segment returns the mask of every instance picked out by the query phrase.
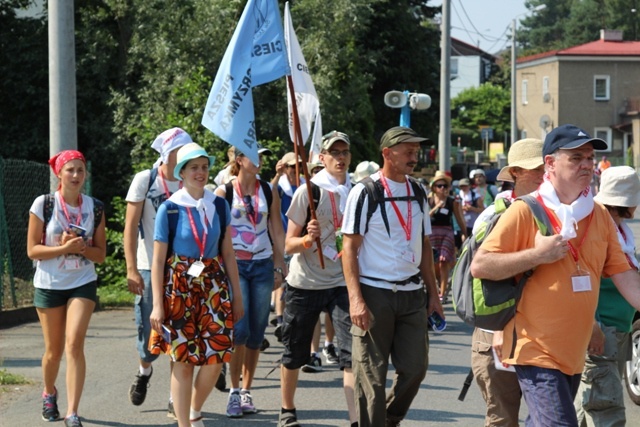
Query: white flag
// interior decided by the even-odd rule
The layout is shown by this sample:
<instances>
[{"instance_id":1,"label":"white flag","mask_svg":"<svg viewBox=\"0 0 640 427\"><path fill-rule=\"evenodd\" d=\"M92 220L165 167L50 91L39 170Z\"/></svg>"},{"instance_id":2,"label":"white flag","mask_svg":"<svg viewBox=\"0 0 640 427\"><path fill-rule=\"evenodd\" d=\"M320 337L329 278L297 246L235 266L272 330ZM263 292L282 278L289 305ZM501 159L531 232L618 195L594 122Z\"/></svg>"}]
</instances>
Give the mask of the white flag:
<instances>
[{"instance_id":1,"label":"white flag","mask_svg":"<svg viewBox=\"0 0 640 427\"><path fill-rule=\"evenodd\" d=\"M307 141L311 132L312 123L316 121L312 145L310 152L309 159L313 160L319 154L322 134L322 127L320 117L319 100L310 75L307 64L304 58L298 41L293 28L288 1L285 5L284 20L284 24L285 40L298 112L303 143ZM291 140L295 141L295 132L293 128L292 111L292 103L291 94L287 90L289 118L289 128Z\"/></svg>"}]
</instances>

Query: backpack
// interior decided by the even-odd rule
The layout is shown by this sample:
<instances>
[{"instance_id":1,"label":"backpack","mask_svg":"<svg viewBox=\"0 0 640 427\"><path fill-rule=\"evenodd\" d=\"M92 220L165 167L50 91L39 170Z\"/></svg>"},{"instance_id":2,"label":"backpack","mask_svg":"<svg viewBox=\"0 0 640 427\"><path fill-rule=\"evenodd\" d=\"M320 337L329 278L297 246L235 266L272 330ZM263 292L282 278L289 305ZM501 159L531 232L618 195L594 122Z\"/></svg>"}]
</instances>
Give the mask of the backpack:
<instances>
[{"instance_id":1,"label":"backpack","mask_svg":"<svg viewBox=\"0 0 640 427\"><path fill-rule=\"evenodd\" d=\"M177 230L178 214L179 212L177 204L171 201L164 201L167 207L167 211L169 230L169 234L167 256L169 256L173 252L172 245ZM227 209L226 202L223 198L217 196L214 200L215 209L220 222L220 236L218 240L218 253L221 254L222 246L225 237L227 217L226 216Z\"/></svg>"},{"instance_id":2,"label":"backpack","mask_svg":"<svg viewBox=\"0 0 640 427\"><path fill-rule=\"evenodd\" d=\"M410 201L417 200L421 211L424 215L424 206L426 199L426 195L422 186L418 181L411 177L407 177L414 193L412 196L408 196L386 197L384 187L380 181L374 181L370 176L360 181L365 187L364 192L368 197L368 207L366 217L364 234L368 231L368 227L371 217L380 205L381 215L387 232L390 237L390 229L384 202L391 201Z\"/></svg>"},{"instance_id":3,"label":"backpack","mask_svg":"<svg viewBox=\"0 0 640 427\"><path fill-rule=\"evenodd\" d=\"M46 228L48 223L52 217L54 209L55 203L54 194L45 194L43 214L44 221L43 223L43 227L42 244L46 244ZM92 197L94 206L93 210L94 214L94 224L93 226L94 234L101 221L104 211L104 205L101 201L97 199Z\"/></svg>"},{"instance_id":4,"label":"backpack","mask_svg":"<svg viewBox=\"0 0 640 427\"><path fill-rule=\"evenodd\" d=\"M153 167L155 168L150 169L150 173L148 183L147 190L145 194L145 198L149 192L158 175L158 167ZM143 199L142 209L138 226L140 236L144 241L144 232L142 223L142 219L144 215L144 210L145 202ZM156 210L157 212L157 207Z\"/></svg>"},{"instance_id":5,"label":"backpack","mask_svg":"<svg viewBox=\"0 0 640 427\"><path fill-rule=\"evenodd\" d=\"M518 301L520 300L525 283L533 273L533 269L526 271L518 282L514 277L496 281L474 278L470 271L470 265L478 249L485 239L489 235L504 212L511 205L506 199L497 199L495 203L495 214L482 224L478 232L467 238L463 244L457 261L452 274L452 283L453 305L457 315L469 325L489 330L501 330L515 314ZM531 194L516 199L527 203L533 214L536 225L543 235L551 235L553 229L545 210Z\"/></svg>"}]
</instances>

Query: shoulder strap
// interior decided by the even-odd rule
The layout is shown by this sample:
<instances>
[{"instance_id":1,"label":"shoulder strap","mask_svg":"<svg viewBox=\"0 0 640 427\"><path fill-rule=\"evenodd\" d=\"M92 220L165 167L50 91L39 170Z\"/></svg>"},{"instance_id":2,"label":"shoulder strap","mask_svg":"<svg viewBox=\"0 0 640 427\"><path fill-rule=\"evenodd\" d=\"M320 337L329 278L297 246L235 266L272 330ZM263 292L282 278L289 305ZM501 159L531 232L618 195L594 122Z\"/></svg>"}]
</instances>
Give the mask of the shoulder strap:
<instances>
[{"instance_id":1,"label":"shoulder strap","mask_svg":"<svg viewBox=\"0 0 640 427\"><path fill-rule=\"evenodd\" d=\"M226 231L227 215L226 217L227 208L225 205L226 202L220 197L216 197L214 203L219 220L220 226L220 235L218 243L218 254L221 255L222 246L225 236Z\"/></svg>"},{"instance_id":2,"label":"shoulder strap","mask_svg":"<svg viewBox=\"0 0 640 427\"><path fill-rule=\"evenodd\" d=\"M264 181L260 179L259 182L266 199L268 211L269 215L270 213L270 209L272 204L273 198L272 190L271 187L268 182Z\"/></svg>"},{"instance_id":3,"label":"shoulder strap","mask_svg":"<svg viewBox=\"0 0 640 427\"><path fill-rule=\"evenodd\" d=\"M149 192L158 175L158 169L159 168L155 167L151 169L150 168L150 173L147 190L147 194Z\"/></svg>"},{"instance_id":4,"label":"shoulder strap","mask_svg":"<svg viewBox=\"0 0 640 427\"><path fill-rule=\"evenodd\" d=\"M321 191L320 187L310 181L306 184L311 186L311 190L314 206L317 210L321 195ZM309 203L307 210L307 215L302 229L301 236L307 235L307 225L311 219L311 206Z\"/></svg>"},{"instance_id":5,"label":"shoulder strap","mask_svg":"<svg viewBox=\"0 0 640 427\"><path fill-rule=\"evenodd\" d=\"M384 200L384 189L379 181L374 181L370 176L360 181L365 186L365 191L368 197L368 206L365 224L365 234L368 230L368 226L371 218L379 205L380 207L382 219L388 234L390 235L390 232L388 220L386 213L385 204L380 202Z\"/></svg>"},{"instance_id":6,"label":"shoulder strap","mask_svg":"<svg viewBox=\"0 0 640 427\"><path fill-rule=\"evenodd\" d=\"M167 256L170 256L173 250L172 247L173 241L175 237L177 229L178 216L179 212L178 209L178 205L170 201L166 201L169 231L168 242Z\"/></svg>"},{"instance_id":7,"label":"shoulder strap","mask_svg":"<svg viewBox=\"0 0 640 427\"><path fill-rule=\"evenodd\" d=\"M140 236L144 241L144 231L142 223L142 220L144 216L144 209L146 202L146 196L149 192L158 175L158 167L153 167L155 168L149 169L150 173L148 183L147 190L145 193L145 198L142 202L142 209L138 226Z\"/></svg>"},{"instance_id":8,"label":"shoulder strap","mask_svg":"<svg viewBox=\"0 0 640 427\"><path fill-rule=\"evenodd\" d=\"M411 177L408 177L410 183L413 189L413 191L417 201L418 201L421 212L424 213L424 202L426 198L426 195L424 189L420 183L415 179Z\"/></svg>"},{"instance_id":9,"label":"shoulder strap","mask_svg":"<svg viewBox=\"0 0 640 427\"><path fill-rule=\"evenodd\" d=\"M53 214L55 202L54 195L52 194L44 194L43 218L44 219L43 224L42 237L41 242L43 245L46 244L46 229L47 225L51 218Z\"/></svg>"},{"instance_id":10,"label":"shoulder strap","mask_svg":"<svg viewBox=\"0 0 640 427\"><path fill-rule=\"evenodd\" d=\"M522 200L528 205L532 212L535 221L538 228L543 235L553 235L553 228L546 212L540 204L536 198L529 194L518 198L518 200Z\"/></svg>"},{"instance_id":11,"label":"shoulder strap","mask_svg":"<svg viewBox=\"0 0 640 427\"><path fill-rule=\"evenodd\" d=\"M92 197L94 206L93 208L94 216L94 225L93 229L94 231L94 235L98 227L101 222L104 211L104 206L103 202L97 199Z\"/></svg>"},{"instance_id":12,"label":"shoulder strap","mask_svg":"<svg viewBox=\"0 0 640 427\"><path fill-rule=\"evenodd\" d=\"M232 207L233 199L233 193L234 191L233 184L231 181L225 184L225 199L227 202L230 208Z\"/></svg>"}]
</instances>

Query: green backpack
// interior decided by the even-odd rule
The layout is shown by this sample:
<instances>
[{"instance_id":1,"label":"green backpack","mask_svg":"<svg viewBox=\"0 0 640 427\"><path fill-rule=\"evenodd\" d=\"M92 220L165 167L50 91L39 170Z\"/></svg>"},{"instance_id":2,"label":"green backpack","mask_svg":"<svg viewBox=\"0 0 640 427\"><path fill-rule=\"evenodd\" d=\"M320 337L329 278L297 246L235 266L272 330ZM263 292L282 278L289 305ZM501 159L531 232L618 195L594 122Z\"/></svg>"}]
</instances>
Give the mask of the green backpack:
<instances>
[{"instance_id":1,"label":"green backpack","mask_svg":"<svg viewBox=\"0 0 640 427\"><path fill-rule=\"evenodd\" d=\"M510 205L509 201L503 198L495 200L495 214L484 223L480 225L478 232L467 238L462 246L461 251L453 271L452 282L453 305L457 315L469 325L489 330L501 330L515 314L518 301L520 300L525 283L534 271L530 269L524 273L519 281L513 277L497 281L475 278L470 271L470 265L477 250L485 239L491 232L502 215ZM534 216L537 227L543 235L551 235L553 229L545 210L531 194L516 199L527 203Z\"/></svg>"}]
</instances>

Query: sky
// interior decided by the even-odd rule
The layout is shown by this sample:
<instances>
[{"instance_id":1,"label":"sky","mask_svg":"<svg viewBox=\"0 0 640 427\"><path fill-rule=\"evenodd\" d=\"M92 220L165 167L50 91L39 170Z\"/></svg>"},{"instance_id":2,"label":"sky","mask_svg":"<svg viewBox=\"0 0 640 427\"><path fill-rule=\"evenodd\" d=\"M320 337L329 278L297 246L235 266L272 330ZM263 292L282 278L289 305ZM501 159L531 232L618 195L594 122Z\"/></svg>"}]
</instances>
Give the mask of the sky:
<instances>
[{"instance_id":1,"label":"sky","mask_svg":"<svg viewBox=\"0 0 640 427\"><path fill-rule=\"evenodd\" d=\"M505 48L510 47L511 21L515 18L519 21L528 11L524 4L526 0L451 0L451 36L474 46L478 46L489 53L495 54ZM433 0L428 3L433 6L438 6L442 5L442 0Z\"/></svg>"}]
</instances>

